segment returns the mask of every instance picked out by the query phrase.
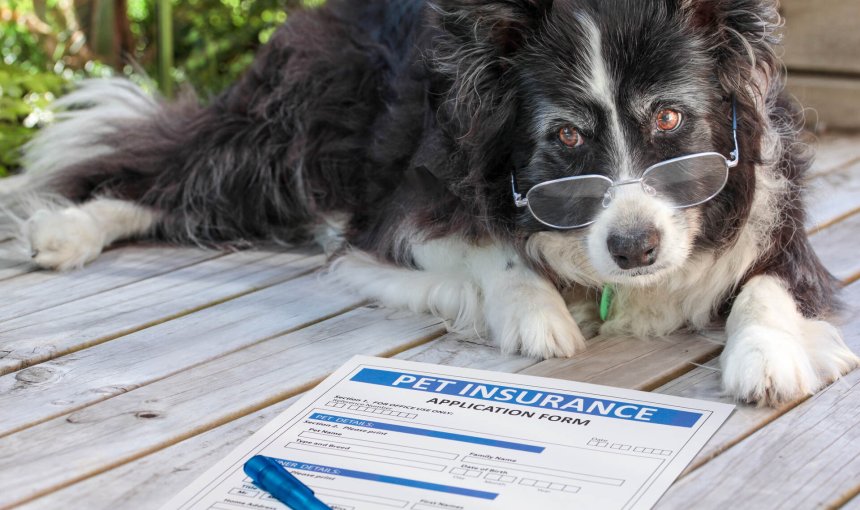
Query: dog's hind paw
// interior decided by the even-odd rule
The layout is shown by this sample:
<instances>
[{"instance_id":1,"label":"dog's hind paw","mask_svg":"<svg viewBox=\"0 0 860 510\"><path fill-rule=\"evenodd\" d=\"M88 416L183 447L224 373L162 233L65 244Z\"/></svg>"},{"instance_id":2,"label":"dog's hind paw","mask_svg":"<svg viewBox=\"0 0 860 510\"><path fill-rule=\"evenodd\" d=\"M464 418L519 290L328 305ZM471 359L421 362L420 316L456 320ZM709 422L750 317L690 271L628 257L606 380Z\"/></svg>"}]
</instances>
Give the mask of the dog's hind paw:
<instances>
[{"instance_id":1,"label":"dog's hind paw","mask_svg":"<svg viewBox=\"0 0 860 510\"><path fill-rule=\"evenodd\" d=\"M44 209L38 211L29 218L24 225L24 238L29 244L33 260L39 267L61 271L79 268L98 257L105 244L105 237L97 221L89 214L79 208L70 207L62 210L54 211Z\"/></svg>"},{"instance_id":2,"label":"dog's hind paw","mask_svg":"<svg viewBox=\"0 0 860 510\"><path fill-rule=\"evenodd\" d=\"M724 386L727 393L737 399L762 406L776 406L805 397L812 394L858 366L858 358L844 343L835 327L822 321L804 320L798 331L794 332L763 326L750 326L737 333L730 341L733 346L725 350L721 359Z\"/></svg>"}]
</instances>

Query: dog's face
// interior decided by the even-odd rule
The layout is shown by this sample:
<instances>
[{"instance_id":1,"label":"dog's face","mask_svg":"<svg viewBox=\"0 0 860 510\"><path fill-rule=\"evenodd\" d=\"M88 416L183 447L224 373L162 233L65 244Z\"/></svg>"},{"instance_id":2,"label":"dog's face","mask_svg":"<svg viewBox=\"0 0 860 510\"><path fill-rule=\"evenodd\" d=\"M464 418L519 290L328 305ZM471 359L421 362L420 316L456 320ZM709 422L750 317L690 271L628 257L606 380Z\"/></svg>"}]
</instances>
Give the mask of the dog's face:
<instances>
[{"instance_id":1,"label":"dog's face","mask_svg":"<svg viewBox=\"0 0 860 510\"><path fill-rule=\"evenodd\" d=\"M672 158L702 152L718 152L728 157L733 147L731 94L727 92L718 66L726 64L713 49L715 41L711 28L701 26L688 2L555 0L547 9L540 24L508 60L518 96L514 162L518 186L523 194L540 182L580 175L603 175L617 182L640 178L647 167ZM695 250L728 242L749 210L755 178L749 169L733 169L726 187L717 197L696 207L674 209L667 199L649 194L638 184L613 189L614 198L593 217L594 223L581 229L563 231L546 228L524 209L519 209L518 227L529 232L528 248L534 256L542 259L563 277L595 284L607 282L646 286L683 267Z\"/></svg>"}]
</instances>

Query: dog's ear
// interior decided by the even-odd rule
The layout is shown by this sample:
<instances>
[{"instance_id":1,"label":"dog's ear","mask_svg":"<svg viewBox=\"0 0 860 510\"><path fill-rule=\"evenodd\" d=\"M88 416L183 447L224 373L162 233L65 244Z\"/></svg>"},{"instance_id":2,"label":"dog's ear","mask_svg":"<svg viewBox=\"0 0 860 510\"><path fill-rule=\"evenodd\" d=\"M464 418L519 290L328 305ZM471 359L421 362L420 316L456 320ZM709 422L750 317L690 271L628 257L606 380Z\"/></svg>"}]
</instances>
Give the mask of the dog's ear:
<instances>
[{"instance_id":1,"label":"dog's ear","mask_svg":"<svg viewBox=\"0 0 860 510\"><path fill-rule=\"evenodd\" d=\"M444 30L465 44L490 43L499 56L504 56L516 51L545 18L552 5L554 0L433 0L430 5L437 15L438 24Z\"/></svg>"},{"instance_id":2,"label":"dog's ear","mask_svg":"<svg viewBox=\"0 0 860 510\"><path fill-rule=\"evenodd\" d=\"M448 136L457 140L458 174L447 186L466 202L482 208L476 215L489 218L497 213L484 209L492 204L510 204L509 200L478 200L479 195L485 197L504 189L509 177L510 130L515 125L517 89L511 85L511 65L517 54L548 18L554 0L429 0L430 27L434 30L432 49L424 53L425 61L434 74L432 82L439 89L434 96L441 97L441 105L436 111L436 118ZM462 166L468 169L464 174L461 170Z\"/></svg>"},{"instance_id":3,"label":"dog's ear","mask_svg":"<svg viewBox=\"0 0 860 510\"><path fill-rule=\"evenodd\" d=\"M775 51L780 42L778 31L782 24L777 0L677 0L679 10L687 26L696 34L705 36L716 61L719 80L727 93L742 95L753 95L759 98L767 97L769 87L777 76L780 63Z\"/></svg>"},{"instance_id":4,"label":"dog's ear","mask_svg":"<svg viewBox=\"0 0 860 510\"><path fill-rule=\"evenodd\" d=\"M511 59L548 17L553 0L432 0L429 4L432 23L440 32L434 39L433 51L426 53L430 67L448 80L446 94L449 117L464 142L477 133L475 126L480 123L482 133L492 136L506 124L513 109L501 107L512 100L513 88L506 85L505 80Z\"/></svg>"}]
</instances>

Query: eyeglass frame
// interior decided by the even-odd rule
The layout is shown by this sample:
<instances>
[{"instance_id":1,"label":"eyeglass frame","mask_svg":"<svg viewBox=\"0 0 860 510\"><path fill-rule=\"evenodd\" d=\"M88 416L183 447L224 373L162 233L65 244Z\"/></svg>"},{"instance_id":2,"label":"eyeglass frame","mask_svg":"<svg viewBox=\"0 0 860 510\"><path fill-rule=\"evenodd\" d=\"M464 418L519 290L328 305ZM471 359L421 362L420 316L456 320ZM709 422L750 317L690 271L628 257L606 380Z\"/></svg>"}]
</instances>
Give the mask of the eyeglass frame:
<instances>
[{"instance_id":1,"label":"eyeglass frame","mask_svg":"<svg viewBox=\"0 0 860 510\"><path fill-rule=\"evenodd\" d=\"M734 150L730 152L731 159L726 158L724 154L714 151L698 153L673 158L659 162L647 167L640 178L617 182L604 175L593 174L573 176L541 182L529 189L525 196L519 193L516 182L516 171L511 171L511 186L514 203L517 208L528 207L529 211L533 218L542 224L557 230L572 230L586 227L594 223L596 219L581 225L570 227L564 227L553 225L542 220L532 210L528 200L528 194L533 190L551 184L576 180L596 178L607 180L610 184L607 193L617 187L633 184L640 184L645 188L644 180L648 173L655 168L680 161L705 156L719 156L724 159L727 167L726 180L717 192L707 198L695 203L682 206L672 207L677 210L696 206L711 200L723 190L728 179L728 170L738 166L740 159L740 154L737 136L737 124L736 99L732 96L732 134L734 145ZM608 203L603 206L608 208Z\"/></svg>"}]
</instances>

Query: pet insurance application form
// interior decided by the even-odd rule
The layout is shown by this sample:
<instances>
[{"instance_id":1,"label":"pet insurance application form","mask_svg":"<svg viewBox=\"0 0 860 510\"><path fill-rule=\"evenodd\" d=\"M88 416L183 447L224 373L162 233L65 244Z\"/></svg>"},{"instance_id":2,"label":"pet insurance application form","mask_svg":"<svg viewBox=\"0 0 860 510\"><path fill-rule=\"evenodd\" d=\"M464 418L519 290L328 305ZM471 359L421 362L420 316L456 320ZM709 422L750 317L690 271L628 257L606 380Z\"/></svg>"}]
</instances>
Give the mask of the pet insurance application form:
<instances>
[{"instance_id":1,"label":"pet insurance application form","mask_svg":"<svg viewBox=\"0 0 860 510\"><path fill-rule=\"evenodd\" d=\"M731 405L546 378L473 370L380 358L356 357L331 375L168 503L164 510L234 510L287 508L254 485L243 471L243 463L256 454L271 457L315 492L317 497L335 510L389 510L568 509L650 509L734 409Z\"/></svg>"}]
</instances>

